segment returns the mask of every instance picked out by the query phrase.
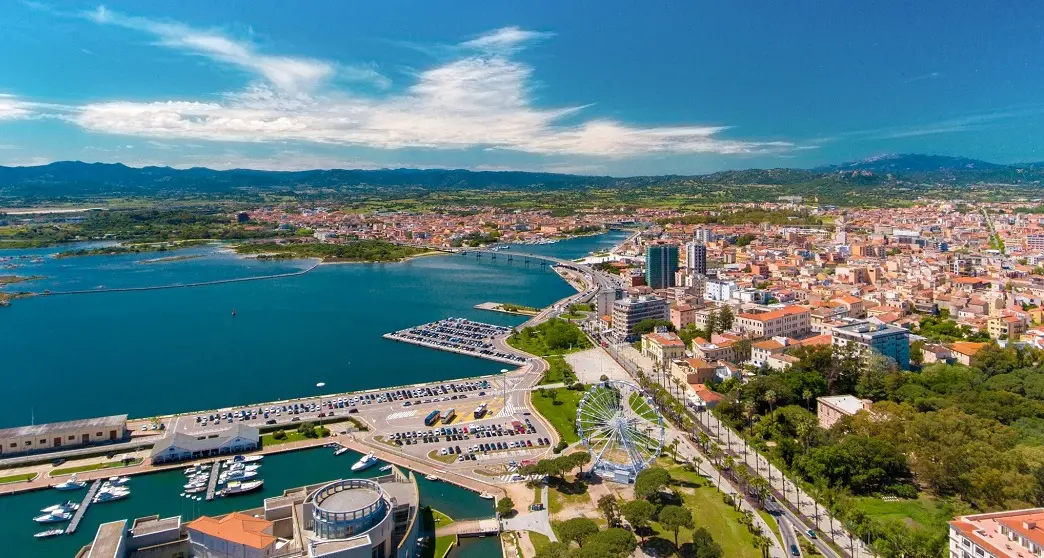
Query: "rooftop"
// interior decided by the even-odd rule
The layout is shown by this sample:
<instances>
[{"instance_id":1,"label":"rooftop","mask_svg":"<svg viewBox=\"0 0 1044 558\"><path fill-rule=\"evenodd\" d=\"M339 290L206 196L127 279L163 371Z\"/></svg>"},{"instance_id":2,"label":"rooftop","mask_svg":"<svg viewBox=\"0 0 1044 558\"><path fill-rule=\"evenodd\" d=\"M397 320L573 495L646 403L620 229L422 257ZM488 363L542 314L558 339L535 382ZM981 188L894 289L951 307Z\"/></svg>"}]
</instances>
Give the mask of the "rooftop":
<instances>
[{"instance_id":1,"label":"rooftop","mask_svg":"<svg viewBox=\"0 0 1044 558\"><path fill-rule=\"evenodd\" d=\"M76 420L0 429L0 438L11 438L46 435L57 432L64 432L75 430L118 427L122 429L126 426L127 414Z\"/></svg>"},{"instance_id":2,"label":"rooftop","mask_svg":"<svg viewBox=\"0 0 1044 558\"><path fill-rule=\"evenodd\" d=\"M818 402L838 409L850 415L854 414L863 409L863 401L855 396L849 395L840 395L838 396L826 396L817 398Z\"/></svg>"},{"instance_id":3,"label":"rooftop","mask_svg":"<svg viewBox=\"0 0 1044 558\"><path fill-rule=\"evenodd\" d=\"M1018 536L1038 546L1044 546L1044 508L1027 509L965 516L960 517L950 522L951 526L961 531L964 536L995 556L1013 558L1036 558L1035 554L1019 542ZM1016 540L1012 540L1001 532L1002 528L1017 535Z\"/></svg>"},{"instance_id":4,"label":"rooftop","mask_svg":"<svg viewBox=\"0 0 1044 558\"><path fill-rule=\"evenodd\" d=\"M187 524L187 528L216 538L257 549L264 549L276 542L278 538L264 531L271 531L273 523L263 519L259 519L242 513L234 512L219 519L203 516Z\"/></svg>"}]
</instances>

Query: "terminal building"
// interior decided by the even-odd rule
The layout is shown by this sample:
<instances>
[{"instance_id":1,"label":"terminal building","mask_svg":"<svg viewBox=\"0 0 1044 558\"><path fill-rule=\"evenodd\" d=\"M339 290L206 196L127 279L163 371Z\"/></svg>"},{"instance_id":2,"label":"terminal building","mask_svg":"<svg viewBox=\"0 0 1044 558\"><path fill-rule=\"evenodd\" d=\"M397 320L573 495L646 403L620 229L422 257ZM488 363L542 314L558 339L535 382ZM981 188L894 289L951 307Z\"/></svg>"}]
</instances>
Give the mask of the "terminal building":
<instances>
[{"instance_id":1,"label":"terminal building","mask_svg":"<svg viewBox=\"0 0 1044 558\"><path fill-rule=\"evenodd\" d=\"M125 520L102 524L93 542L78 554L86 558L154 558L179 556L205 558L411 558L419 556L418 538L421 528L419 517L419 491L414 475L393 467L387 475L370 479L348 479L287 490L280 496L265 499L261 507L214 517L203 516L182 525L179 518L160 519L156 517L138 519L129 530Z\"/></svg>"},{"instance_id":2,"label":"terminal building","mask_svg":"<svg viewBox=\"0 0 1044 558\"><path fill-rule=\"evenodd\" d=\"M240 423L223 430L192 433L177 431L168 431L167 435L154 444L151 454L151 463L158 464L251 451L260 448L260 435L257 428Z\"/></svg>"},{"instance_id":3,"label":"terminal building","mask_svg":"<svg viewBox=\"0 0 1044 558\"><path fill-rule=\"evenodd\" d=\"M127 427L127 415L112 416L19 427L0 429L0 456L23 454L37 451L73 448L94 444L119 442L130 436Z\"/></svg>"}]
</instances>

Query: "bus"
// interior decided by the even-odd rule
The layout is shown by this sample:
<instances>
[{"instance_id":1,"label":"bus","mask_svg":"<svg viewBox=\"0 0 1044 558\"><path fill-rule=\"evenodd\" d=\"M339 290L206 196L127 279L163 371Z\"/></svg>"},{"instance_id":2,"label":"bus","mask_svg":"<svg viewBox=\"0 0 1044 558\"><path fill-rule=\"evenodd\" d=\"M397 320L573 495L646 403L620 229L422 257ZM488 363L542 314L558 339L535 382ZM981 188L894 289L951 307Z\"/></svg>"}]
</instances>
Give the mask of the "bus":
<instances>
[{"instance_id":1,"label":"bus","mask_svg":"<svg viewBox=\"0 0 1044 558\"><path fill-rule=\"evenodd\" d=\"M488 404L484 403L474 410L474 418L479 419L483 417L487 411L487 405Z\"/></svg>"},{"instance_id":2,"label":"bus","mask_svg":"<svg viewBox=\"0 0 1044 558\"><path fill-rule=\"evenodd\" d=\"M424 424L429 427L433 425L439 421L440 415L440 411L436 409L431 412L424 420Z\"/></svg>"},{"instance_id":3,"label":"bus","mask_svg":"<svg viewBox=\"0 0 1044 558\"><path fill-rule=\"evenodd\" d=\"M443 424L448 424L453 421L456 417L455 413L455 409L451 408L442 416L442 420Z\"/></svg>"}]
</instances>

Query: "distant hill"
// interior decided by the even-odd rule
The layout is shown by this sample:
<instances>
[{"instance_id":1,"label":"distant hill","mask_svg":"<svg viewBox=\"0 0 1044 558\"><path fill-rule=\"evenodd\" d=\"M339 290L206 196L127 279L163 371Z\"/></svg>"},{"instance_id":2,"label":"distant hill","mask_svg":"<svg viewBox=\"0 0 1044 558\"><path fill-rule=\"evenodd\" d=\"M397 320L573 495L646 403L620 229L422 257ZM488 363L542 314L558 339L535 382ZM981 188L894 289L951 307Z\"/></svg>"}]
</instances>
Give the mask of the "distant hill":
<instances>
[{"instance_id":1,"label":"distant hill","mask_svg":"<svg viewBox=\"0 0 1044 558\"><path fill-rule=\"evenodd\" d=\"M242 169L220 171L206 168L175 169L167 167L134 168L121 164L62 162L30 167L0 167L0 198L21 200L139 195L227 194L238 192L327 190L350 191L417 189L426 191L455 190L520 190L543 191L613 188L622 189L651 187L710 189L716 187L751 185L774 186L793 193L814 195L827 191L858 191L881 185L901 186L935 184L951 187L993 183L1037 186L1044 177L1044 163L1001 165L968 158L917 154L879 156L857 161L808 169L785 168L737 170L690 176L643 176L623 178L511 171L502 172L434 169L266 171Z\"/></svg>"}]
</instances>

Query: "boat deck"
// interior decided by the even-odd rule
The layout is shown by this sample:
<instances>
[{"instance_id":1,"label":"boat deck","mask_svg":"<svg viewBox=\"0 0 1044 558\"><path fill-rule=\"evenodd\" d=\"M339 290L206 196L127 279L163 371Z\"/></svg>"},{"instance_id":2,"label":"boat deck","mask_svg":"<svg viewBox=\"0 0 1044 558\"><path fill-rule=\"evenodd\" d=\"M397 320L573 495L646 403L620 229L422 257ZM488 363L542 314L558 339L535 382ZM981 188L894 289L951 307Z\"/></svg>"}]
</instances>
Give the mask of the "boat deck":
<instances>
[{"instance_id":1,"label":"boat deck","mask_svg":"<svg viewBox=\"0 0 1044 558\"><path fill-rule=\"evenodd\" d=\"M93 482L89 488L84 498L68 526L65 530L65 534L72 534L75 532L87 509L92 502L94 497L97 493L103 481L99 479Z\"/></svg>"}]
</instances>

